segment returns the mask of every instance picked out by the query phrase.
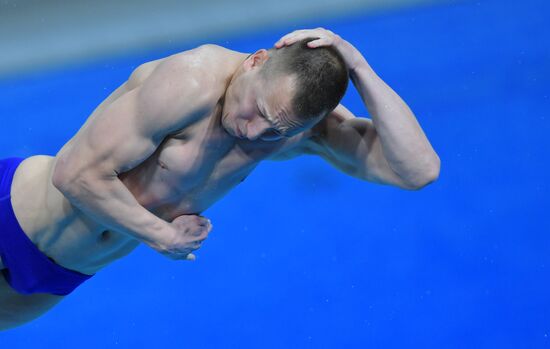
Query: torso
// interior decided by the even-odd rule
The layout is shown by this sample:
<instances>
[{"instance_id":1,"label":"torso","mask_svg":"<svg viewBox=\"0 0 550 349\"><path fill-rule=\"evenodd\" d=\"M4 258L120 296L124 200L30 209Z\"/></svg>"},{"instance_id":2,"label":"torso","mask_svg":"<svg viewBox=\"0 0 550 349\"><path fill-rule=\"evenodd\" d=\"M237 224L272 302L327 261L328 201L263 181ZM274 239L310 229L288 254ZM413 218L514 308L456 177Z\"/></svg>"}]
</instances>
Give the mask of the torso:
<instances>
[{"instance_id":1,"label":"torso","mask_svg":"<svg viewBox=\"0 0 550 349\"><path fill-rule=\"evenodd\" d=\"M233 138L223 130L219 122L221 106L218 102L208 116L165 139L152 156L135 168L118 176L143 206L161 218L170 221L182 214L200 214L242 181L261 161L289 151L309 135L303 133L292 138L274 142L255 142ZM23 229L40 250L64 267L88 274L92 274L111 262L129 253L138 245L137 241L125 235L109 231L71 205L52 184L51 178L56 158L37 156L25 160L17 170L12 187L12 201L16 215ZM234 50L220 53L235 56ZM148 66L154 69L154 62Z\"/></svg>"}]
</instances>

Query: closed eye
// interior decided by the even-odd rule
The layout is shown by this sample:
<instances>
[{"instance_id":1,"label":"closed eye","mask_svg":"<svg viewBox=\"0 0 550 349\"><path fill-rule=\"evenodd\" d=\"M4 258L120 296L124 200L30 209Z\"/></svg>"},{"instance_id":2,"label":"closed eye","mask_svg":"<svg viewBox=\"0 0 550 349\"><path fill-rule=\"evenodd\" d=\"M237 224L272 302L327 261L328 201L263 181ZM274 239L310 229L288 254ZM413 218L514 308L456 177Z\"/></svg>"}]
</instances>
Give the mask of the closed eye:
<instances>
[{"instance_id":1,"label":"closed eye","mask_svg":"<svg viewBox=\"0 0 550 349\"><path fill-rule=\"evenodd\" d=\"M264 133L265 134L273 134L279 137L285 137L285 135L280 131L274 127L272 127L272 128ZM272 125L274 125L274 123L270 120L261 112L259 108L258 107L258 112L259 116L265 120Z\"/></svg>"},{"instance_id":2,"label":"closed eye","mask_svg":"<svg viewBox=\"0 0 550 349\"><path fill-rule=\"evenodd\" d=\"M278 140L284 137L280 132L274 129L269 129L262 134L260 138L263 140L267 141L271 141Z\"/></svg>"}]
</instances>

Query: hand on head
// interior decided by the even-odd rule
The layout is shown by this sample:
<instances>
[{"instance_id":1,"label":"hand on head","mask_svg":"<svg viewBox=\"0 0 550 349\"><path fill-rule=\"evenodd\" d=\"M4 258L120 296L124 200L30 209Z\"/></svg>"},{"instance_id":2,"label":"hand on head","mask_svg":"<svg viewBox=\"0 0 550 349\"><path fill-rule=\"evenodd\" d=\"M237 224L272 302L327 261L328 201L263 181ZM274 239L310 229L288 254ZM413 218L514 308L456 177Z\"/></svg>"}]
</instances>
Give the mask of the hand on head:
<instances>
[{"instance_id":1,"label":"hand on head","mask_svg":"<svg viewBox=\"0 0 550 349\"><path fill-rule=\"evenodd\" d=\"M275 44L275 48L279 49L283 47L291 45L302 40L310 38L312 40L307 43L307 46L311 48L326 47L332 46L338 51L344 60L349 71L353 71L366 62L366 61L362 55L355 47L338 35L327 29L319 27L320 28L312 29L297 30L287 34L280 38Z\"/></svg>"}]
</instances>

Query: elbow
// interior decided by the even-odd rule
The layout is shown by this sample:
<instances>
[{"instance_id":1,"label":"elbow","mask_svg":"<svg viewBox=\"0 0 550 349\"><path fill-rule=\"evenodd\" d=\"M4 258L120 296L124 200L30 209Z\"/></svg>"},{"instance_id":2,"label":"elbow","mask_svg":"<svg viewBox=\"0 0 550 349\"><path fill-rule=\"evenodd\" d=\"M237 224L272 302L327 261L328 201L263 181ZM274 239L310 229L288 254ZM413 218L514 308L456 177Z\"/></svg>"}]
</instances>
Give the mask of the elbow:
<instances>
[{"instance_id":1,"label":"elbow","mask_svg":"<svg viewBox=\"0 0 550 349\"><path fill-rule=\"evenodd\" d=\"M54 167L51 179L52 185L57 189L64 194L68 194L73 190L75 181L75 176L67 167L64 163L64 159L58 158Z\"/></svg>"},{"instance_id":2,"label":"elbow","mask_svg":"<svg viewBox=\"0 0 550 349\"><path fill-rule=\"evenodd\" d=\"M62 193L67 199L78 197L86 188L90 186L88 176L83 176L81 171L76 170L62 158L58 158L53 170L51 181L52 185Z\"/></svg>"},{"instance_id":3,"label":"elbow","mask_svg":"<svg viewBox=\"0 0 550 349\"><path fill-rule=\"evenodd\" d=\"M84 198L95 195L108 189L109 183L118 178L115 171L111 174L107 174L96 166L79 167L75 167L73 163L62 158L58 158L54 167L51 179L52 185L62 193L67 199L73 203L79 202Z\"/></svg>"},{"instance_id":4,"label":"elbow","mask_svg":"<svg viewBox=\"0 0 550 349\"><path fill-rule=\"evenodd\" d=\"M422 172L422 174L418 175L414 180L408 183L406 189L413 190L419 190L434 182L439 178L440 170L440 159L436 155L435 159L427 166L425 168Z\"/></svg>"}]
</instances>

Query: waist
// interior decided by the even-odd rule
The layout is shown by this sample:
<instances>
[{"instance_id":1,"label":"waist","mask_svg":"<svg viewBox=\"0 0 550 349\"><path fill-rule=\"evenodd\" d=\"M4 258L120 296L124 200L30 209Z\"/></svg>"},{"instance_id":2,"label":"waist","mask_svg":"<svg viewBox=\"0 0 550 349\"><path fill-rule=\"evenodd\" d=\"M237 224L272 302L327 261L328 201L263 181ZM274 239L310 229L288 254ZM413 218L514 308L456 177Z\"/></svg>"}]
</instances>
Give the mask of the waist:
<instances>
[{"instance_id":1,"label":"waist","mask_svg":"<svg viewBox=\"0 0 550 349\"><path fill-rule=\"evenodd\" d=\"M86 274L93 274L113 260L127 253L137 246L138 242L120 234L109 232L102 226L73 206L51 182L51 176L55 162L55 157L36 156L26 159L20 164L15 173L11 187L11 200L14 213L21 228L36 247L55 262L63 267Z\"/></svg>"}]
</instances>

